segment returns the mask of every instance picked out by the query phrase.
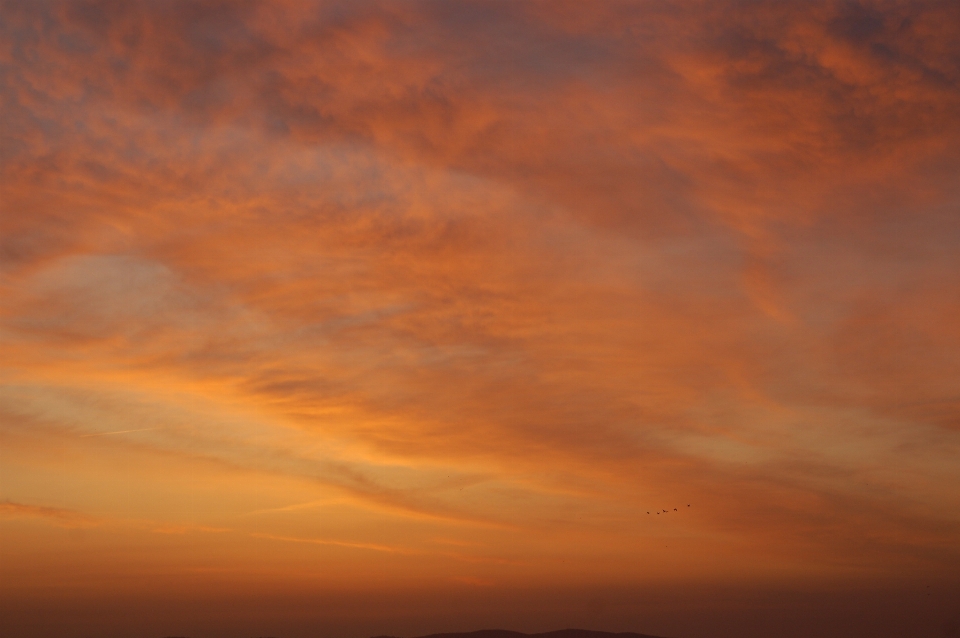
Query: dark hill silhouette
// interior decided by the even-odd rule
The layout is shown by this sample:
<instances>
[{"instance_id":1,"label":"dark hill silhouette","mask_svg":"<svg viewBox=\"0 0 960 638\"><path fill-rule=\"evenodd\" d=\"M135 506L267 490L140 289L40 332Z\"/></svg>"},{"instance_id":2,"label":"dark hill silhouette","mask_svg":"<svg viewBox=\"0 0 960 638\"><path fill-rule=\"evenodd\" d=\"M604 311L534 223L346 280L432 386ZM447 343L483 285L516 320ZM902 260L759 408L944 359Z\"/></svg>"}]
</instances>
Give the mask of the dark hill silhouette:
<instances>
[{"instance_id":1,"label":"dark hill silhouette","mask_svg":"<svg viewBox=\"0 0 960 638\"><path fill-rule=\"evenodd\" d=\"M471 632L455 633L442 633L423 636L418 638L661 638L656 636L629 632L616 633L579 629L566 629L542 633L526 634L509 630L491 629ZM378 636L372 638L397 638L390 636Z\"/></svg>"}]
</instances>

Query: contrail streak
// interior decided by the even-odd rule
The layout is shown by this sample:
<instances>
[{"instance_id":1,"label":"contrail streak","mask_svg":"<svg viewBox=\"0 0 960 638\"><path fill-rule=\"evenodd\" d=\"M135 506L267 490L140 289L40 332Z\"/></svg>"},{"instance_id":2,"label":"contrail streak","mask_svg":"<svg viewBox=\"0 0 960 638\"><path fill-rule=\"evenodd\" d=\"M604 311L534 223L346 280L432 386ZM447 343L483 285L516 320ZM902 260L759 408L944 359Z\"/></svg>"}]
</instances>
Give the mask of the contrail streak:
<instances>
[{"instance_id":1,"label":"contrail streak","mask_svg":"<svg viewBox=\"0 0 960 638\"><path fill-rule=\"evenodd\" d=\"M154 427L152 428L148 428L132 429L116 431L107 432L103 432L81 435L80 438L83 438L108 435L125 433L136 432L161 429Z\"/></svg>"},{"instance_id":2,"label":"contrail streak","mask_svg":"<svg viewBox=\"0 0 960 638\"><path fill-rule=\"evenodd\" d=\"M258 538L281 541L322 545L329 545L350 548L371 550L381 552L408 554L421 554L421 551L399 547L388 546L376 544L349 542L315 538L300 538L260 533L253 533L249 535Z\"/></svg>"}]
</instances>

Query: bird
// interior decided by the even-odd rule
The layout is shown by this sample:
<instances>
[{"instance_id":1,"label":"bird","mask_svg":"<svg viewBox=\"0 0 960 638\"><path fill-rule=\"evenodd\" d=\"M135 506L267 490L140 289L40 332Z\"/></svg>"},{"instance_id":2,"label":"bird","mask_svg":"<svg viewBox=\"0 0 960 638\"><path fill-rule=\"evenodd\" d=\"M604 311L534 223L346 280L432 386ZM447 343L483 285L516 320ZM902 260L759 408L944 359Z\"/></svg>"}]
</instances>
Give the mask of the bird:
<instances>
[{"instance_id":1,"label":"bird","mask_svg":"<svg viewBox=\"0 0 960 638\"><path fill-rule=\"evenodd\" d=\"M674 511L678 511L677 508L674 508Z\"/></svg>"},{"instance_id":2,"label":"bird","mask_svg":"<svg viewBox=\"0 0 960 638\"><path fill-rule=\"evenodd\" d=\"M687 504L687 507L690 507L690 504Z\"/></svg>"}]
</instances>

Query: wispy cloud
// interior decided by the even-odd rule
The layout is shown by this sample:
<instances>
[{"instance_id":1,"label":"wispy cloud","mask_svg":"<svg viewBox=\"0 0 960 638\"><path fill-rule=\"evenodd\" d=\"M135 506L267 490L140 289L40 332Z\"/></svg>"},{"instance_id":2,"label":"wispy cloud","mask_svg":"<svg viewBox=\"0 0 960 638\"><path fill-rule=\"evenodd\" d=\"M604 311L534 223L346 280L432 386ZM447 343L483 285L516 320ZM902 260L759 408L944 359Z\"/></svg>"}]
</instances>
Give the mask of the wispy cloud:
<instances>
[{"instance_id":1,"label":"wispy cloud","mask_svg":"<svg viewBox=\"0 0 960 638\"><path fill-rule=\"evenodd\" d=\"M33 517L64 526L95 525L78 511L111 512L150 553L218 544L217 560L251 566L278 541L356 548L336 569L364 573L390 552L455 560L433 545L485 549L465 574L423 560L423 582L572 582L589 572L596 581L810 573L937 573L960 565L953 545L960 508L958 400L960 287L958 6L944 2L448 3L265 3L6 2L0 29L3 104L0 223L0 337L3 347L0 429L5 517ZM680 560L651 538L693 539ZM656 518L645 511L689 502L690 511ZM61 504L72 511L18 504L34 501Z\"/></svg>"},{"instance_id":2,"label":"wispy cloud","mask_svg":"<svg viewBox=\"0 0 960 638\"><path fill-rule=\"evenodd\" d=\"M159 428L138 428L136 429L121 430L106 432L102 432L92 433L80 435L80 438L85 438L90 437L129 433L147 431L153 431Z\"/></svg>"},{"instance_id":3,"label":"wispy cloud","mask_svg":"<svg viewBox=\"0 0 960 638\"><path fill-rule=\"evenodd\" d=\"M370 551L404 554L416 554L423 553L418 551L401 547L367 543L363 543L317 538L300 538L258 533L251 534L252 537L257 538L287 542L334 546L355 549L372 550Z\"/></svg>"},{"instance_id":4,"label":"wispy cloud","mask_svg":"<svg viewBox=\"0 0 960 638\"><path fill-rule=\"evenodd\" d=\"M0 515L4 518L27 518L38 519L60 527L76 528L96 527L100 521L96 518L71 509L26 504L6 500L0 502Z\"/></svg>"}]
</instances>

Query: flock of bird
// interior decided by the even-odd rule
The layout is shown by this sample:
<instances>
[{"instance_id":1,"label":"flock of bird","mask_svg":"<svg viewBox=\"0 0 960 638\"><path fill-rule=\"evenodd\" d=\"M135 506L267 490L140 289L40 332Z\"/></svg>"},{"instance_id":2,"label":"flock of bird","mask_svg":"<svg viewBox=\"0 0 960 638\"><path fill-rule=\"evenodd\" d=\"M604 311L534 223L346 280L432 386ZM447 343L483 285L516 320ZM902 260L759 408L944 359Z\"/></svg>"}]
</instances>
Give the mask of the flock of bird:
<instances>
[{"instance_id":1,"label":"flock of bird","mask_svg":"<svg viewBox=\"0 0 960 638\"><path fill-rule=\"evenodd\" d=\"M667 514L665 513L669 513L670 510L664 509L662 510L654 512L658 515L662 513ZM676 512L679 510L678 509L674 507L672 511ZM652 512L648 511L646 512L648 515ZM687 507L690 507L690 504L687 504Z\"/></svg>"}]
</instances>

